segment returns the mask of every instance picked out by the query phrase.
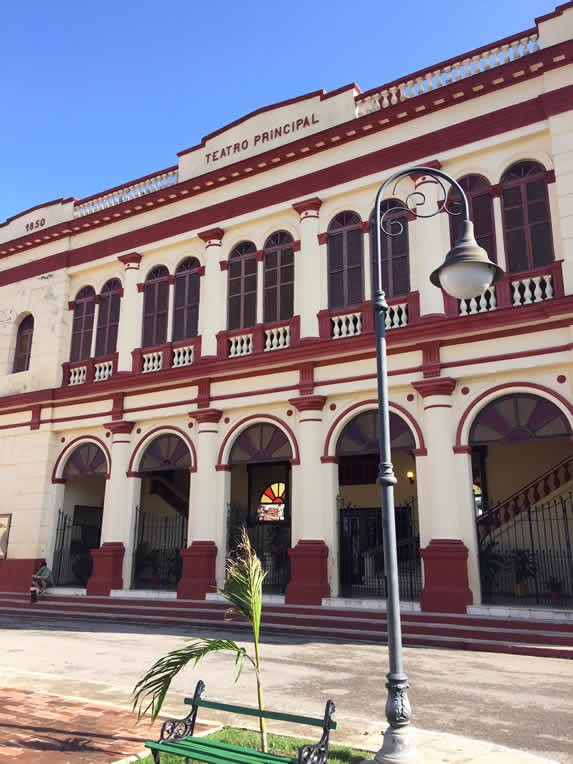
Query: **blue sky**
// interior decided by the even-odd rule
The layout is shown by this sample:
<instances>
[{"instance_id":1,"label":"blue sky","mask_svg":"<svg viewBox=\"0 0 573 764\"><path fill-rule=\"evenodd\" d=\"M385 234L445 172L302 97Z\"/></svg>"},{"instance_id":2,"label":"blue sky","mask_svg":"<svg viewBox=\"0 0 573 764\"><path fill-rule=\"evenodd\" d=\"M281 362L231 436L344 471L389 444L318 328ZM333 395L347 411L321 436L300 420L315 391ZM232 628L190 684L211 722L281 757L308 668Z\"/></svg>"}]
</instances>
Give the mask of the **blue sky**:
<instances>
[{"instance_id":1,"label":"blue sky","mask_svg":"<svg viewBox=\"0 0 573 764\"><path fill-rule=\"evenodd\" d=\"M66 0L5 2L0 22L0 66L2 71L0 153L0 222L33 206L62 197L85 197L178 163L176 153L199 142L203 136L260 107L320 89L329 91L353 81L364 91L437 62L534 26L534 18L552 11L558 3L551 0L465 0L437 5L426 0L407 4L382 0L304 0L265 2L253 0L199 2L195 0L100 0L96 3Z\"/></svg>"}]
</instances>

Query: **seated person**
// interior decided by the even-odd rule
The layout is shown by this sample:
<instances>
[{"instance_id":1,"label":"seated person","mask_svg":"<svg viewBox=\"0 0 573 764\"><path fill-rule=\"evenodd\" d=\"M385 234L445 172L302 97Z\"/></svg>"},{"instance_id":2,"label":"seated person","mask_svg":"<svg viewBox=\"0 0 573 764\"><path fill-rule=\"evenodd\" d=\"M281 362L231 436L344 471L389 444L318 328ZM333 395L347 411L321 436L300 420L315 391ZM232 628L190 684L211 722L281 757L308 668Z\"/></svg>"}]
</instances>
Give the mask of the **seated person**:
<instances>
[{"instance_id":1,"label":"seated person","mask_svg":"<svg viewBox=\"0 0 573 764\"><path fill-rule=\"evenodd\" d=\"M53 585L53 579L52 572L49 568L45 559L40 561L40 567L36 573L32 577L32 584L42 592L44 592L48 587Z\"/></svg>"}]
</instances>

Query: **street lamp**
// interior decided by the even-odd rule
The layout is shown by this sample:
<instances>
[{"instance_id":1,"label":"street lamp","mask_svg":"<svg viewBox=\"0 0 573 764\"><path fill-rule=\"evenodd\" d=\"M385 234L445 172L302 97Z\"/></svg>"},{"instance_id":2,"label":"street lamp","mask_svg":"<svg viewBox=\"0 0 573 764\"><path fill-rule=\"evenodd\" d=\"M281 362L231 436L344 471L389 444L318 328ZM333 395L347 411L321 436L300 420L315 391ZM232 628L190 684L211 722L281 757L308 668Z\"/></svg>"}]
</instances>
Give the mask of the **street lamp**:
<instances>
[{"instance_id":1,"label":"street lamp","mask_svg":"<svg viewBox=\"0 0 573 764\"><path fill-rule=\"evenodd\" d=\"M399 209L419 217L431 217L443 211L451 215L464 213L454 247L446 256L444 263L431 274L430 279L433 284L460 299L478 296L503 276L503 270L489 259L487 253L475 241L467 198L462 188L452 177L437 169L417 166L395 173L385 181L376 194L375 205L375 292L372 300L376 341L380 464L377 480L379 485L382 514L385 572L387 583L387 614L389 669L386 686L388 690L385 712L389 726L384 734L383 745L374 758L378 762L396 762L419 761L411 740L410 729L411 709L407 692L409 684L403 665L399 594L399 582L393 488L396 482L391 459L386 342L385 337L387 304L382 287L381 235L398 236L404 231L401 221L389 219L385 228L385 216ZM410 175L430 176L441 186L444 196L435 211L425 214L414 209L408 203L422 206L426 196L420 191L411 192L402 206L394 206L381 215L381 201L389 186L393 196L401 179ZM461 211L449 208L444 180L457 190L461 201Z\"/></svg>"}]
</instances>

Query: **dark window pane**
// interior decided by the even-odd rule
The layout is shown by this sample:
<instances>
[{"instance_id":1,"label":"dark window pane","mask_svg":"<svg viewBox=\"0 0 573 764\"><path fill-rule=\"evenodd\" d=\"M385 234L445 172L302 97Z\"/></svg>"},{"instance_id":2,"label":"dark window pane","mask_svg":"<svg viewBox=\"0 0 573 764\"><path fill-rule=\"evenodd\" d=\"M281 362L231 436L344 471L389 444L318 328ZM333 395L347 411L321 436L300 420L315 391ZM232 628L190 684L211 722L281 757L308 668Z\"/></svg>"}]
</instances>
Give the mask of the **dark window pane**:
<instances>
[{"instance_id":1,"label":"dark window pane","mask_svg":"<svg viewBox=\"0 0 573 764\"><path fill-rule=\"evenodd\" d=\"M518 272L527 270L528 265L527 260L527 256L524 231L520 230L506 233L506 240L508 265L511 272Z\"/></svg>"},{"instance_id":2,"label":"dark window pane","mask_svg":"<svg viewBox=\"0 0 573 764\"><path fill-rule=\"evenodd\" d=\"M553 255L551 243L551 233L549 223L543 223L531 227L531 235L533 255L533 267L537 267L551 263L553 260Z\"/></svg>"}]
</instances>

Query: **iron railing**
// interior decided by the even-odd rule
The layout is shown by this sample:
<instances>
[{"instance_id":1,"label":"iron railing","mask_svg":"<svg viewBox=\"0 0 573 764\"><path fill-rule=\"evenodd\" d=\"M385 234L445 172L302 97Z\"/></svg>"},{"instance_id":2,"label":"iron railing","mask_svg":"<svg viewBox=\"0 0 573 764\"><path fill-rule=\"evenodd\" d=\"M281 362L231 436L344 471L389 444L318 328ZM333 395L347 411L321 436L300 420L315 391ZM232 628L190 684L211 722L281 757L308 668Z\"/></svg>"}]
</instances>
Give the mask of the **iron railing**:
<instances>
[{"instance_id":1,"label":"iron railing","mask_svg":"<svg viewBox=\"0 0 573 764\"><path fill-rule=\"evenodd\" d=\"M95 522L79 521L71 515L59 509L54 552L53 572L55 584L61 586L78 586L85 587L92 573L93 564L91 549L99 547L101 528L100 523Z\"/></svg>"},{"instance_id":2,"label":"iron railing","mask_svg":"<svg viewBox=\"0 0 573 764\"><path fill-rule=\"evenodd\" d=\"M136 511L136 540L133 569L133 589L150 589L175 590L182 573L181 549L186 546L188 521L185 515L172 511L167 514L143 511L138 507Z\"/></svg>"}]
</instances>

